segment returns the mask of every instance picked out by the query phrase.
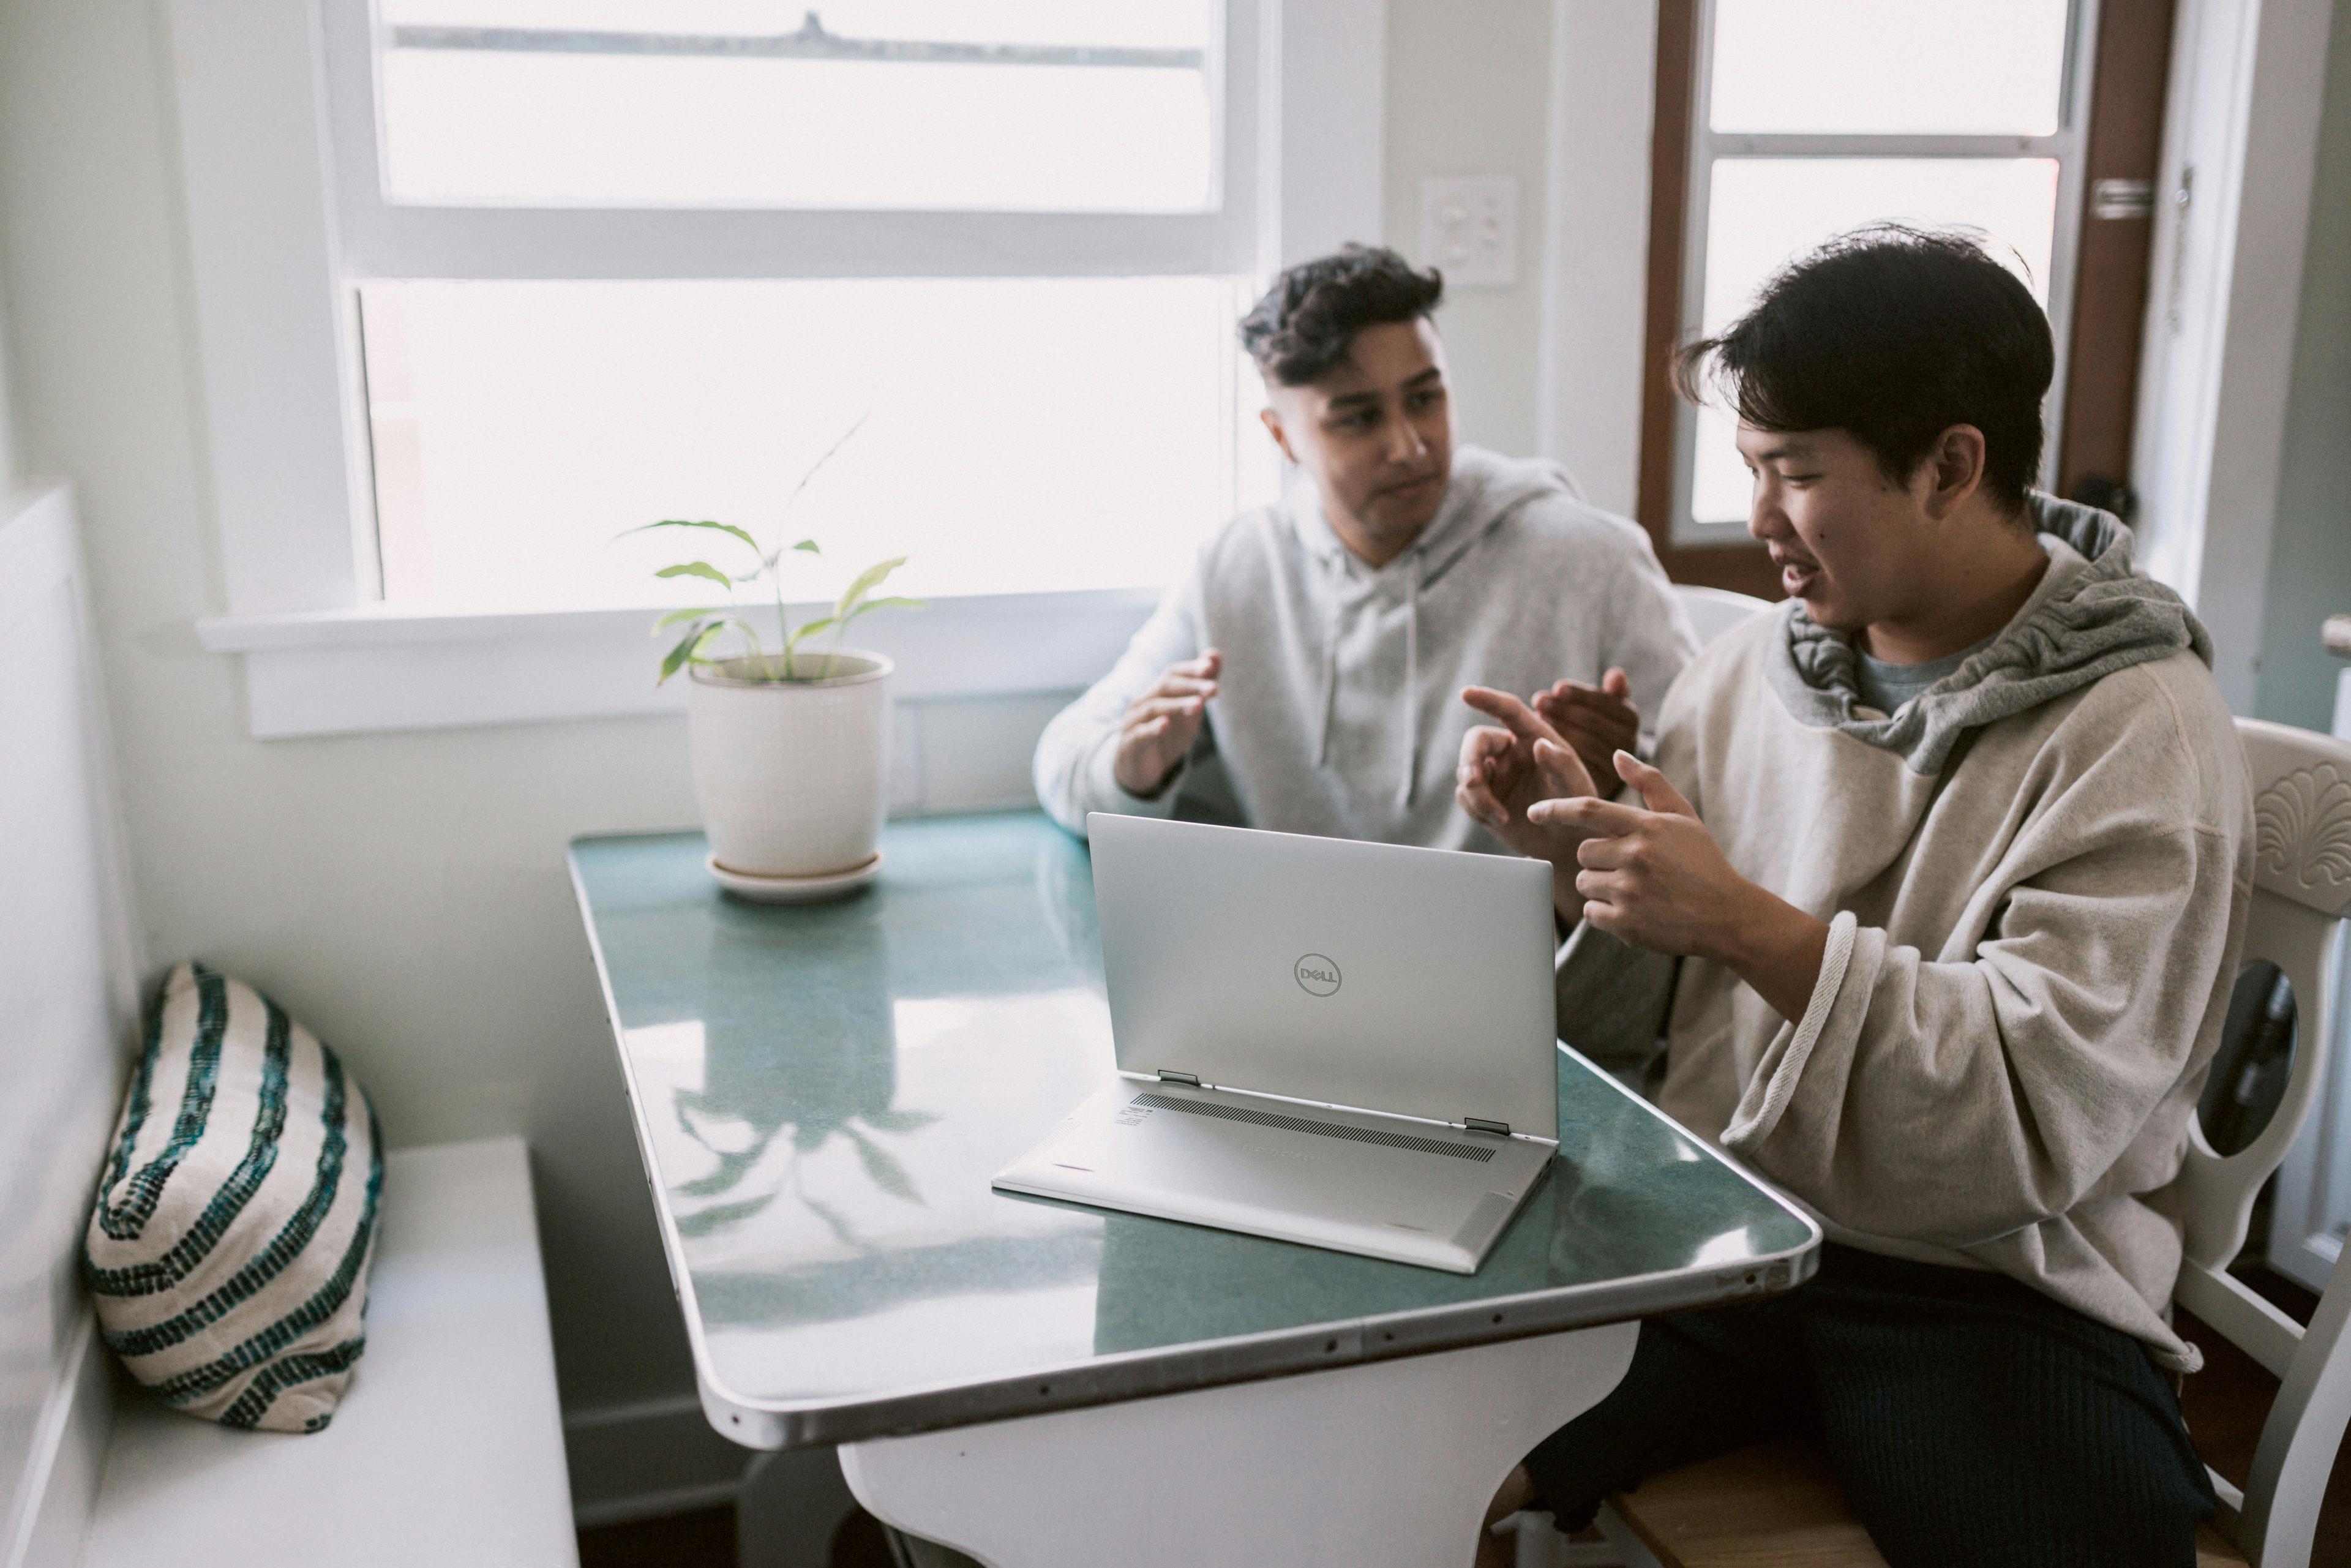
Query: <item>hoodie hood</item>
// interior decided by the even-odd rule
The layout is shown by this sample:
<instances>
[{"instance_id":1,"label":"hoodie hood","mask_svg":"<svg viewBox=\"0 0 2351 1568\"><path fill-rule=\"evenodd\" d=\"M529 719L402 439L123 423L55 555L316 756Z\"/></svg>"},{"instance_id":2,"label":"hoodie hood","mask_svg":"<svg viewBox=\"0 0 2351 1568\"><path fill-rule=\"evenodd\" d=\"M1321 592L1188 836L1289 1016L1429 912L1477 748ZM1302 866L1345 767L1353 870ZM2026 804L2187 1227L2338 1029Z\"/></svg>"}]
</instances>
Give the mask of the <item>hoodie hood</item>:
<instances>
[{"instance_id":1,"label":"hoodie hood","mask_svg":"<svg viewBox=\"0 0 2351 1568\"><path fill-rule=\"evenodd\" d=\"M1374 569L1353 555L1329 524L1317 487L1305 481L1292 486L1282 508L1322 579L1324 615L1313 755L1317 768L1328 766L1333 711L1343 673L1340 652L1349 622L1361 614L1375 612L1400 580L1404 600L1404 675L1398 696L1400 723L1408 735L1397 799L1400 809L1414 805L1426 737L1421 732L1422 695L1420 598L1486 537L1531 502L1552 494L1580 501L1581 492L1565 470L1549 461L1508 459L1479 447L1456 447L1445 496L1436 515L1408 548L1387 564Z\"/></svg>"},{"instance_id":2,"label":"hoodie hood","mask_svg":"<svg viewBox=\"0 0 2351 1568\"><path fill-rule=\"evenodd\" d=\"M2208 632L2178 593L2134 568L2132 531L2111 513L2033 492L2027 503L2050 565L2032 596L2001 632L1945 677L1888 717L1866 717L1860 706L1852 636L1820 627L1795 601L1782 612L1782 632L1766 665L1768 681L1792 717L1811 727L1833 727L1879 748L1898 753L1914 773L1938 775L1964 735L2043 705L2122 668L2190 650L2210 667L2213 648Z\"/></svg>"}]
</instances>

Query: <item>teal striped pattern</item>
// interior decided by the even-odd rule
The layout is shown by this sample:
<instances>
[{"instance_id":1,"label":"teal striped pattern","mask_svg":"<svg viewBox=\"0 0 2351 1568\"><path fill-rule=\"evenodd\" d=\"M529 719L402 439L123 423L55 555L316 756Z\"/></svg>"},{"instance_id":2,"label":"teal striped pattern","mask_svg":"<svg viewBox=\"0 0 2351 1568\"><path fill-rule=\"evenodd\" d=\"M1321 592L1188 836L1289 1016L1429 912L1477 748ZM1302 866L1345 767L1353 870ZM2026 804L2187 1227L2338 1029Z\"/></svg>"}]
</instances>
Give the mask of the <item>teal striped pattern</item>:
<instances>
[{"instance_id":1,"label":"teal striped pattern","mask_svg":"<svg viewBox=\"0 0 2351 1568\"><path fill-rule=\"evenodd\" d=\"M375 1242L382 1178L380 1130L367 1098L334 1054L260 993L198 964L182 964L167 979L152 1017L85 1237L85 1270L106 1340L131 1375L176 1408L227 1426L301 1432L327 1426L363 1353L366 1276Z\"/></svg>"}]
</instances>

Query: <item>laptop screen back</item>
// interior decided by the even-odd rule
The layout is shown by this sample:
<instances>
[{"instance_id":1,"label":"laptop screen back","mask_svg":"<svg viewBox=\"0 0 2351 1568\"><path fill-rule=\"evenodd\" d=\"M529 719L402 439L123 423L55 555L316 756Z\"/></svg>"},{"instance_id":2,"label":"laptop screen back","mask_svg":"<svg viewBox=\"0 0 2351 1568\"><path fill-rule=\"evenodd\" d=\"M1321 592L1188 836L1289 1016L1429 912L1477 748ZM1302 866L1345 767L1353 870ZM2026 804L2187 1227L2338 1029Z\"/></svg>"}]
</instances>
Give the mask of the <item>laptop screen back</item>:
<instances>
[{"instance_id":1,"label":"laptop screen back","mask_svg":"<svg viewBox=\"0 0 2351 1568\"><path fill-rule=\"evenodd\" d=\"M1473 1117L1544 1138L1557 1138L1551 868L1529 860L1098 814L1088 822L1111 1014L1119 1068L1145 1075L1170 1069L1217 1085L1456 1123Z\"/></svg>"}]
</instances>

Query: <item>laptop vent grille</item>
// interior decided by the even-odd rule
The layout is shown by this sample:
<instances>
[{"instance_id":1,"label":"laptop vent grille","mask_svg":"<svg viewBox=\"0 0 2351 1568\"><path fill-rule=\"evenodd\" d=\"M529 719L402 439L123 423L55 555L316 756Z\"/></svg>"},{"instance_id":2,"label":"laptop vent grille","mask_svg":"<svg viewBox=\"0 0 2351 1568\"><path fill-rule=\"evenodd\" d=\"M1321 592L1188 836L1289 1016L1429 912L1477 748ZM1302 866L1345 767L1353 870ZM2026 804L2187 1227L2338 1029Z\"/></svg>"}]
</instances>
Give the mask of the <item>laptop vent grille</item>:
<instances>
[{"instance_id":1,"label":"laptop vent grille","mask_svg":"<svg viewBox=\"0 0 2351 1568\"><path fill-rule=\"evenodd\" d=\"M1446 1143L1424 1137L1298 1117L1228 1104L1145 1092L1137 1095L1131 1104L1245 1123L1489 1164L1493 1156L1492 1148Z\"/></svg>"}]
</instances>

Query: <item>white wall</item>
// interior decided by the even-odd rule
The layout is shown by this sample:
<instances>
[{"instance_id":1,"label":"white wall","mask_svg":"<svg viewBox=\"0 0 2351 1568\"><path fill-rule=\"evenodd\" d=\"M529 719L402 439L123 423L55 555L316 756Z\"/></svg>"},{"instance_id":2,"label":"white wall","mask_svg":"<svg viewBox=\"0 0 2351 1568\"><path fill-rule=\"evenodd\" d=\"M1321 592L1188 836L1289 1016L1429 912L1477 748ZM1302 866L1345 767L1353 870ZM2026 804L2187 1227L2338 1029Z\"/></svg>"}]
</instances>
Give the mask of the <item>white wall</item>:
<instances>
[{"instance_id":1,"label":"white wall","mask_svg":"<svg viewBox=\"0 0 2351 1568\"><path fill-rule=\"evenodd\" d=\"M1519 183L1517 283L1507 288L1451 288L1437 319L1447 348L1460 438L1517 455L1536 452L1536 350L1539 334L1543 204L1549 175L1546 152L1552 5L1549 0L1482 0L1473 8L1431 0L1389 0L1384 207L1387 243L1422 264L1420 183L1426 178L1509 173Z\"/></svg>"},{"instance_id":2,"label":"white wall","mask_svg":"<svg viewBox=\"0 0 2351 1568\"><path fill-rule=\"evenodd\" d=\"M2267 581L2257 690L2259 716L2324 731L2332 723L2338 673L2346 664L2323 651L2319 627L2329 614L2351 613L2351 24L2338 20L2330 39L2322 118Z\"/></svg>"},{"instance_id":3,"label":"white wall","mask_svg":"<svg viewBox=\"0 0 2351 1568\"><path fill-rule=\"evenodd\" d=\"M200 650L191 622L223 605L166 37L154 0L0 5L0 294L6 301L18 463L78 484L121 763L145 948L156 963L198 955L266 988L348 1057L399 1145L519 1130L532 1142L565 1406L574 1416L691 1396L692 1376L657 1248L611 1042L564 873L563 847L577 833L690 823L695 818L681 723L667 717L268 743L247 737L235 660ZM1456 297L1445 316L1468 435L1514 451L1531 450L1548 4L1494 0L1468 29L1442 0L1391 0L1387 187L1391 240L1417 249L1418 179L1432 173L1517 172L1524 203L1519 287ZM1049 705L1025 700L944 709L923 718L929 801L948 805L1025 790L1025 751Z\"/></svg>"}]
</instances>

